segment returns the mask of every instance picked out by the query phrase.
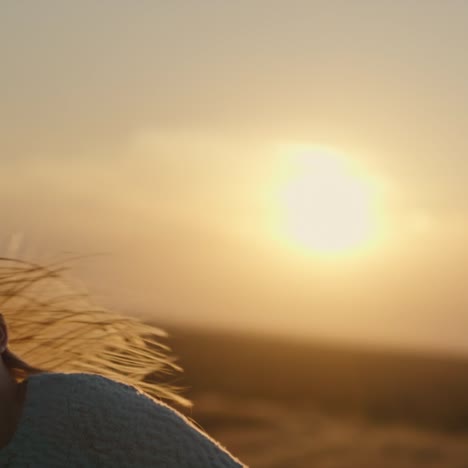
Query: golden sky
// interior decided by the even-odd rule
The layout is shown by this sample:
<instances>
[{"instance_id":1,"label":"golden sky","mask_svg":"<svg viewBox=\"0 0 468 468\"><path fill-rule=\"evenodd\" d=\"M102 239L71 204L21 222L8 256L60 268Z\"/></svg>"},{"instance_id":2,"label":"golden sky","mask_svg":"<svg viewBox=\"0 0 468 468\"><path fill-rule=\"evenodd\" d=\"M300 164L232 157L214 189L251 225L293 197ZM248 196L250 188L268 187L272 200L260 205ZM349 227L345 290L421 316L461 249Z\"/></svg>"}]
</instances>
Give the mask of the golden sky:
<instances>
[{"instance_id":1,"label":"golden sky","mask_svg":"<svg viewBox=\"0 0 468 468\"><path fill-rule=\"evenodd\" d=\"M49 1L5 2L0 8L0 88L1 148L0 199L2 215L1 249L28 257L48 259L66 252L107 254L79 265L78 272L102 301L126 311L145 313L160 320L416 347L433 347L468 350L467 242L468 212L467 173L468 61L465 50L468 37L468 4L463 1L310 1L168 2L138 1L65 2Z\"/></svg>"}]
</instances>

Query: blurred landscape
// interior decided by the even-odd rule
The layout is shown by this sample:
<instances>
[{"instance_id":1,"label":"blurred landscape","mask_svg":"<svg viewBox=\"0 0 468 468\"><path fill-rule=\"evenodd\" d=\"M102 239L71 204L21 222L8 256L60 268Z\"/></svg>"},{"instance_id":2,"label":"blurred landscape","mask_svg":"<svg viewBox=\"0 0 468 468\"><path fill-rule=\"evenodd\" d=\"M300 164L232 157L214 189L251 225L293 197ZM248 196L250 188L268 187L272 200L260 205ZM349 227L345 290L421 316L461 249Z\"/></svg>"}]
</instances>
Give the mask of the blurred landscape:
<instances>
[{"instance_id":1,"label":"blurred landscape","mask_svg":"<svg viewBox=\"0 0 468 468\"><path fill-rule=\"evenodd\" d=\"M311 344L287 341L286 339L245 334L219 334L193 329L170 329L170 343L185 371L181 384L189 388L187 393L196 405L185 413L248 465L261 468L298 467L410 467L419 466L468 468L468 359L461 357L356 348L327 344Z\"/></svg>"},{"instance_id":2,"label":"blurred landscape","mask_svg":"<svg viewBox=\"0 0 468 468\"><path fill-rule=\"evenodd\" d=\"M169 344L186 373L173 379L196 404L187 414L252 468L364 468L445 467L468 468L468 181L468 57L468 0L393 1L357 0L142 1L114 0L65 2L25 0L2 2L0 18L0 122L0 209L2 216L0 255L50 266L65 258L81 259L73 270L74 284L106 309L137 315L169 331ZM16 296L29 304L12 328L11 336L24 343L37 362L85 366L82 354L105 371L103 326L92 348L67 321L77 338L41 326L41 315L28 312L37 309L38 295L26 299L20 286ZM16 265L5 273L0 296L11 305L10 274L17 274ZM47 353L46 343L57 345L50 337L62 339L62 352ZM125 321L109 322L127 337L132 335ZM47 303L64 316L61 300ZM29 332L33 316L42 336ZM140 375L152 378L145 365ZM215 326L230 332L207 331Z\"/></svg>"}]
</instances>

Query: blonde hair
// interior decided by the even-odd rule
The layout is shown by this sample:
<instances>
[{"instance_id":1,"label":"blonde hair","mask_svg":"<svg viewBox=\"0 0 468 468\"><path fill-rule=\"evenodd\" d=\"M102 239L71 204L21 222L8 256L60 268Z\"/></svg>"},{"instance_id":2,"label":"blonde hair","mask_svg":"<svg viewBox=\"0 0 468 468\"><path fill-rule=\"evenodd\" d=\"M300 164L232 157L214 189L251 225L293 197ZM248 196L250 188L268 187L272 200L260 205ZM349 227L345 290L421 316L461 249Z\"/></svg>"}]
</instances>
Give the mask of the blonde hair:
<instances>
[{"instance_id":1,"label":"blonde hair","mask_svg":"<svg viewBox=\"0 0 468 468\"><path fill-rule=\"evenodd\" d=\"M16 259L0 257L0 310L8 327L9 337L9 347L2 355L4 363L17 380L23 380L33 373L48 371L96 373L135 386L151 396L189 407L190 402L178 393L179 389L167 383L155 381L181 370L170 353L170 349L160 341L167 334L162 330L132 317L127 317L93 305L86 294L79 294L64 278L63 274L67 267L63 262L44 266Z\"/></svg>"}]
</instances>

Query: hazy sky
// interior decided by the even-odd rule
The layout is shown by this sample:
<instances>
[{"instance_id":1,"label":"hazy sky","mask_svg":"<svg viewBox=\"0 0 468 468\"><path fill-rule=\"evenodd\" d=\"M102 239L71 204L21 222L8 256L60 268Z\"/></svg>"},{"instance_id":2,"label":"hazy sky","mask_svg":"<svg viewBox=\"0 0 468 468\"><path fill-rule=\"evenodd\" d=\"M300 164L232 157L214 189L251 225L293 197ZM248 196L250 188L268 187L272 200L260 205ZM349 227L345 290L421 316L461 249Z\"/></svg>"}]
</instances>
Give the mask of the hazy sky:
<instances>
[{"instance_id":1,"label":"hazy sky","mask_svg":"<svg viewBox=\"0 0 468 468\"><path fill-rule=\"evenodd\" d=\"M433 346L468 350L468 184L468 143L466 132L468 117L468 3L462 0L434 1L180 1L10 1L0 2L0 143L1 147L0 198L2 217L1 250L30 258L51 258L66 252L82 254L105 252L104 256L82 262L76 270L103 302L131 312L150 314L161 322L173 321L414 346ZM327 146L360 167L381 188L379 214L385 225L384 236L375 248L349 256L319 256L279 239L271 220L277 210L276 189L288 163L279 149L291 144Z\"/></svg>"}]
</instances>

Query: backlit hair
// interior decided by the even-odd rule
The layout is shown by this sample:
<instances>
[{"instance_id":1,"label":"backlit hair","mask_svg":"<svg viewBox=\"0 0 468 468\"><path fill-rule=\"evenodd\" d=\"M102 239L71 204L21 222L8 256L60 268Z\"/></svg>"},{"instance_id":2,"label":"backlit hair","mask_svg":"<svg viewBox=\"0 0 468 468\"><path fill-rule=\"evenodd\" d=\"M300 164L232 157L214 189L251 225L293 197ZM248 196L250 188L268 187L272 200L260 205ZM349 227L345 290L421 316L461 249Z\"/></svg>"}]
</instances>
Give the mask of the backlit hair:
<instances>
[{"instance_id":1,"label":"backlit hair","mask_svg":"<svg viewBox=\"0 0 468 468\"><path fill-rule=\"evenodd\" d=\"M93 306L87 295L79 294L64 280L63 273L66 268L63 263L44 266L15 259L0 257L0 311L8 328L9 346L2 356L4 362L16 380L21 380L34 373L48 371L96 373L135 386L154 397L164 399L187 407L191 403L178 394L177 388L159 380L181 369L174 361L167 346L161 343L161 338L166 336L165 331L132 317L124 316L100 307Z\"/></svg>"}]
</instances>

